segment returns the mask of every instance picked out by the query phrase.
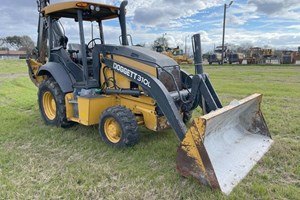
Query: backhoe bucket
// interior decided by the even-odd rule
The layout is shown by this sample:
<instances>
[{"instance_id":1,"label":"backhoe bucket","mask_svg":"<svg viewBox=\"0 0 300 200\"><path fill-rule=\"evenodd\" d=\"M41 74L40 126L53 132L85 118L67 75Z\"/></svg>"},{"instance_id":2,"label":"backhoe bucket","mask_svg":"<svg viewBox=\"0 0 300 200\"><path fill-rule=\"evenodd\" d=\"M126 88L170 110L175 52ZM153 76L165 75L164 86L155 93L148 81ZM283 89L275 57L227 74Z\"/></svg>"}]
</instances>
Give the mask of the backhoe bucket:
<instances>
[{"instance_id":1,"label":"backhoe bucket","mask_svg":"<svg viewBox=\"0 0 300 200\"><path fill-rule=\"evenodd\" d=\"M182 176L192 176L202 183L210 185L212 188L219 189L225 194L229 194L232 190L248 173L252 168L262 157L269 149L273 141L271 138L269 131L262 114L260 107L262 96L261 94L254 94L239 101L236 101L227 106L195 119L193 121L191 126L187 132L177 152L177 169Z\"/></svg>"}]
</instances>

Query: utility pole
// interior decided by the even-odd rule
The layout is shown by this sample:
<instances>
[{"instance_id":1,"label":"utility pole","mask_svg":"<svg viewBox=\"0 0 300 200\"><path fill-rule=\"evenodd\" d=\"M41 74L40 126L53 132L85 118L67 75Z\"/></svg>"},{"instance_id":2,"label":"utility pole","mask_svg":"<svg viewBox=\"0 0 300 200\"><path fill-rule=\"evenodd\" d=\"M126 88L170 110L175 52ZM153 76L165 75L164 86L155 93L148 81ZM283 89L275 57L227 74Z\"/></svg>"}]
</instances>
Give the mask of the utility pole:
<instances>
[{"instance_id":1,"label":"utility pole","mask_svg":"<svg viewBox=\"0 0 300 200\"><path fill-rule=\"evenodd\" d=\"M163 33L162 39L163 41L163 47L165 51L165 43L164 36L168 33Z\"/></svg>"},{"instance_id":2,"label":"utility pole","mask_svg":"<svg viewBox=\"0 0 300 200\"><path fill-rule=\"evenodd\" d=\"M185 37L185 55L187 55L187 45L186 47L187 40L186 42L188 36L189 38L189 35L188 35L186 36Z\"/></svg>"},{"instance_id":3,"label":"utility pole","mask_svg":"<svg viewBox=\"0 0 300 200\"><path fill-rule=\"evenodd\" d=\"M230 7L232 5L233 1L231 1L228 6L225 2L224 7L224 13L223 24L223 28L222 43L222 47L221 62L223 66L224 63L224 43L225 33L225 29L226 13L226 9Z\"/></svg>"}]
</instances>

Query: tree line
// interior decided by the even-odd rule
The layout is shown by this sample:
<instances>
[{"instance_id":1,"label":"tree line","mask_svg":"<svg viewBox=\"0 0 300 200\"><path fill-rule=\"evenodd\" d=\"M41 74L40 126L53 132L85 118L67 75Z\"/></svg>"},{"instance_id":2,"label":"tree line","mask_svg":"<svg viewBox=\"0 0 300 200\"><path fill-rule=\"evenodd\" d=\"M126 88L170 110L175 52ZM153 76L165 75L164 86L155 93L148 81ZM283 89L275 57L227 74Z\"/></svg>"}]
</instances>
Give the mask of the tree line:
<instances>
[{"instance_id":1,"label":"tree line","mask_svg":"<svg viewBox=\"0 0 300 200\"><path fill-rule=\"evenodd\" d=\"M26 35L20 36L15 35L13 36L9 36L0 38L0 50L10 50L11 48L14 49L21 51L25 51L30 54L35 47L35 45L34 43L30 37Z\"/></svg>"}]
</instances>

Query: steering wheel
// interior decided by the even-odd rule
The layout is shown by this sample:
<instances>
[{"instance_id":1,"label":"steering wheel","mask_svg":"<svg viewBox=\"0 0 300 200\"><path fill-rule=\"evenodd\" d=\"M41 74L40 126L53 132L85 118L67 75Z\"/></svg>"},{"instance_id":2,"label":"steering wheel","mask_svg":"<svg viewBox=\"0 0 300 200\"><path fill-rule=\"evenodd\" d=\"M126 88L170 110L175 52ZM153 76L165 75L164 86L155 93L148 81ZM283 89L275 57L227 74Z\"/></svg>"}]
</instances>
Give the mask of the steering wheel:
<instances>
[{"instance_id":1,"label":"steering wheel","mask_svg":"<svg viewBox=\"0 0 300 200\"><path fill-rule=\"evenodd\" d=\"M88 42L87 46L89 50L92 50L97 43L94 41L99 40L101 43L101 39L99 38L94 38ZM90 46L93 42L93 44L90 48Z\"/></svg>"}]
</instances>

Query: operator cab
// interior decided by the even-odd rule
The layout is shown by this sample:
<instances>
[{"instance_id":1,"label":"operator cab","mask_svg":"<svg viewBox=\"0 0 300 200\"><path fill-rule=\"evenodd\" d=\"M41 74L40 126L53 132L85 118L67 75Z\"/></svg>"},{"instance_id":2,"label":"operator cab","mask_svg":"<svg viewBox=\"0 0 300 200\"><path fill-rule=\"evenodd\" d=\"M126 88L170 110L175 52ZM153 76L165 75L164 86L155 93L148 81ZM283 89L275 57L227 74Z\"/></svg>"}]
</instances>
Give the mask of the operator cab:
<instances>
[{"instance_id":1,"label":"operator cab","mask_svg":"<svg viewBox=\"0 0 300 200\"><path fill-rule=\"evenodd\" d=\"M99 86L99 64L95 64L95 62L99 62L99 54L94 56L93 55L94 48L97 44L98 47L104 45L103 21L116 18L119 18L121 29L121 35L122 41L120 41L122 45L128 45L125 20L125 7L128 2L123 2L120 7L121 8L104 4L76 1L67 2L52 4L45 7L42 11L43 15L47 18L48 30L48 61L58 62L65 66L72 75L75 80L76 87L90 88ZM72 19L78 23L78 33L75 38L80 40L79 44L67 37L60 19L66 20L68 23ZM99 32L97 37L94 37L94 32L93 27L96 21ZM90 32L84 30L88 29L87 27L91 27L91 37L89 36ZM73 32L70 37L75 35Z\"/></svg>"}]
</instances>

